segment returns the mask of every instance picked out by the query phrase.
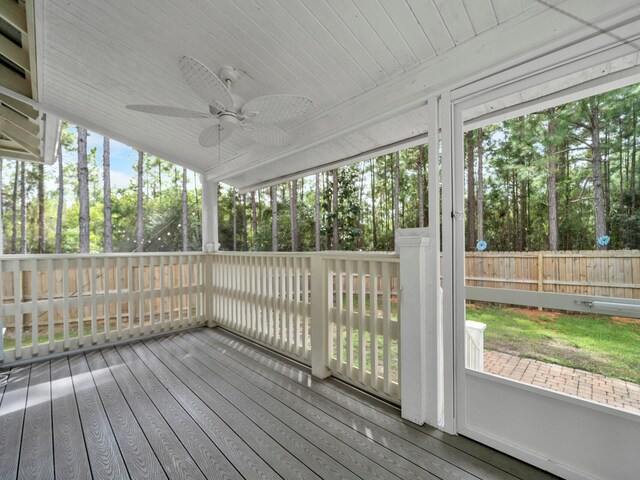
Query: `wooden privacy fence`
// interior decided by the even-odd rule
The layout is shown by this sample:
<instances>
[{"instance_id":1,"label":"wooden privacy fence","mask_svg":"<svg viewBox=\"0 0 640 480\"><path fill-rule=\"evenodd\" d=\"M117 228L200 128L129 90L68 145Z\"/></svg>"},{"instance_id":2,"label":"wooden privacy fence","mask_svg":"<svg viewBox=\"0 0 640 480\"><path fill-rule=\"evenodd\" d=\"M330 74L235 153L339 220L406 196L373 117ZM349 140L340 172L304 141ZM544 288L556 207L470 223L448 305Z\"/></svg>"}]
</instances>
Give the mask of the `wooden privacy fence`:
<instances>
[{"instance_id":1,"label":"wooden privacy fence","mask_svg":"<svg viewBox=\"0 0 640 480\"><path fill-rule=\"evenodd\" d=\"M640 250L619 250L618 251L508 252L467 252L465 265L466 269L466 286L473 286L584 295L636 299L640 299Z\"/></svg>"},{"instance_id":2,"label":"wooden privacy fence","mask_svg":"<svg viewBox=\"0 0 640 480\"><path fill-rule=\"evenodd\" d=\"M204 322L206 303L204 294L205 286L206 255L201 253L183 253L159 254L60 255L10 256L0 258L0 317L4 329L2 350L6 362L118 340L196 325Z\"/></svg>"}]
</instances>

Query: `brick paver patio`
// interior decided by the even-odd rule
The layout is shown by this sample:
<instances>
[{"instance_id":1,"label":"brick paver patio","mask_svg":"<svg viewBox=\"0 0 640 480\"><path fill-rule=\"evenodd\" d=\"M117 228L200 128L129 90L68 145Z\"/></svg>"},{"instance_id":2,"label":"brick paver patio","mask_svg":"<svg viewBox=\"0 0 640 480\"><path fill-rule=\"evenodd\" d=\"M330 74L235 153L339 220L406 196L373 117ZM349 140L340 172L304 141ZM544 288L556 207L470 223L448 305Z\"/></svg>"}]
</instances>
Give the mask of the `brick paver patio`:
<instances>
[{"instance_id":1,"label":"brick paver patio","mask_svg":"<svg viewBox=\"0 0 640 480\"><path fill-rule=\"evenodd\" d=\"M484 371L490 373L525 383L539 386L631 411L640 414L640 385L625 381L585 371L552 364L495 351L485 350L484 355Z\"/></svg>"}]
</instances>

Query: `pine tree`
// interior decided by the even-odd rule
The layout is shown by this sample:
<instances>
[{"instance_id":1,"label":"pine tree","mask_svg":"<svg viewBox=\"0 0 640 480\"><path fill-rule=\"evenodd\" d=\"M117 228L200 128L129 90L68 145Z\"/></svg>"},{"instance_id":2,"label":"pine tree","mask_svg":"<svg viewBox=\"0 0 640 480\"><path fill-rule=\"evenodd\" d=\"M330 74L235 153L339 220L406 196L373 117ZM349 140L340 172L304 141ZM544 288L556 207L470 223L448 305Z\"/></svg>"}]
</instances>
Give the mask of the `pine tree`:
<instances>
[{"instance_id":1,"label":"pine tree","mask_svg":"<svg viewBox=\"0 0 640 480\"><path fill-rule=\"evenodd\" d=\"M112 232L111 190L110 171L110 141L108 137L103 137L103 182L104 186L103 191L104 215L104 252L111 253L113 249Z\"/></svg>"},{"instance_id":2,"label":"pine tree","mask_svg":"<svg viewBox=\"0 0 640 480\"><path fill-rule=\"evenodd\" d=\"M142 151L138 151L137 174L137 204L136 227L136 252L144 252L143 223L143 190L144 186L143 181L143 168L144 154Z\"/></svg>"},{"instance_id":3,"label":"pine tree","mask_svg":"<svg viewBox=\"0 0 640 480\"><path fill-rule=\"evenodd\" d=\"M80 209L79 210L79 247L80 253L90 253L90 221L89 198L89 174L87 158L87 130L81 127L77 127L78 135L77 143L78 165L78 193Z\"/></svg>"}]
</instances>

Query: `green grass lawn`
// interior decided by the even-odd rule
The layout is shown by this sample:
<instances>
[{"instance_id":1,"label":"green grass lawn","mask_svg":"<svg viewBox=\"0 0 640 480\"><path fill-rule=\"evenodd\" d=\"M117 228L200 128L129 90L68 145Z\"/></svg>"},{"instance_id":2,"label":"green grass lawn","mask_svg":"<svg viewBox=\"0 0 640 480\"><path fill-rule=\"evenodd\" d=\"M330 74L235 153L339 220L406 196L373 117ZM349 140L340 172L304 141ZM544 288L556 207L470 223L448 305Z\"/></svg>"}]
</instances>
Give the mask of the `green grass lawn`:
<instances>
[{"instance_id":1,"label":"green grass lawn","mask_svg":"<svg viewBox=\"0 0 640 480\"><path fill-rule=\"evenodd\" d=\"M640 384L640 320L628 319L597 315L559 313L491 305L467 304L467 319L481 322L487 325L484 335L485 348L565 366L581 369L634 382Z\"/></svg>"}]
</instances>

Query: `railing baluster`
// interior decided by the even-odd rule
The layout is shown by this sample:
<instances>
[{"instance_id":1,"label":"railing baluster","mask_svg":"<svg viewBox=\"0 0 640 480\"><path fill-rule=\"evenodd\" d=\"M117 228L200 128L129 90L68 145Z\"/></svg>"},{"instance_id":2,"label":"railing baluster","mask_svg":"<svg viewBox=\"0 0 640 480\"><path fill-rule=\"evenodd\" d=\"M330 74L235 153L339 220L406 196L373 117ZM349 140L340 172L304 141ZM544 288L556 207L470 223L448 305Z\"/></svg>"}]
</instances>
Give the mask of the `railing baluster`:
<instances>
[{"instance_id":1,"label":"railing baluster","mask_svg":"<svg viewBox=\"0 0 640 480\"><path fill-rule=\"evenodd\" d=\"M149 273L149 318L150 330L153 334L156 330L156 312L155 306L156 302L155 279L155 256L149 256L148 275Z\"/></svg>"},{"instance_id":2,"label":"railing baluster","mask_svg":"<svg viewBox=\"0 0 640 480\"><path fill-rule=\"evenodd\" d=\"M31 260L31 317L32 339L32 355L37 356L39 352L39 317L38 298L39 294L38 281L38 262L35 258Z\"/></svg>"},{"instance_id":3,"label":"railing baluster","mask_svg":"<svg viewBox=\"0 0 640 480\"><path fill-rule=\"evenodd\" d=\"M80 347L85 346L86 342L84 328L84 271L83 260L80 256L77 261L76 274L76 286L77 308L78 336L78 341Z\"/></svg>"},{"instance_id":4,"label":"railing baluster","mask_svg":"<svg viewBox=\"0 0 640 480\"><path fill-rule=\"evenodd\" d=\"M166 325L165 312L165 303L166 298L164 294L165 290L165 256L161 254L160 259L159 267L160 273L160 298L159 296L160 304L160 322L161 330L165 331L167 327ZM168 327L171 328L171 326Z\"/></svg>"},{"instance_id":5,"label":"railing baluster","mask_svg":"<svg viewBox=\"0 0 640 480\"><path fill-rule=\"evenodd\" d=\"M139 282L138 280L139 306L138 312L139 322L139 331L138 335L144 334L146 330L145 311L146 310L145 303L146 292L145 283L145 274L144 257L139 256L137 257L138 263L138 274Z\"/></svg>"},{"instance_id":6,"label":"railing baluster","mask_svg":"<svg viewBox=\"0 0 640 480\"><path fill-rule=\"evenodd\" d=\"M116 324L117 338L118 340L122 339L122 299L121 295L122 285L122 259L119 255L116 259L115 268L115 278L116 300Z\"/></svg>"},{"instance_id":7,"label":"railing baluster","mask_svg":"<svg viewBox=\"0 0 640 480\"><path fill-rule=\"evenodd\" d=\"M22 263L19 259L15 264L16 267L13 274L14 294L14 302L16 306L14 318L15 332L15 358L18 359L22 358L22 345L23 327L24 319L22 309L23 302L22 277L23 276L21 267Z\"/></svg>"},{"instance_id":8,"label":"railing baluster","mask_svg":"<svg viewBox=\"0 0 640 480\"><path fill-rule=\"evenodd\" d=\"M303 319L303 357L310 361L311 353L309 342L309 331L310 325L309 320L311 312L310 310L309 295L310 267L310 258L306 256L304 260L303 279L303 306L304 310Z\"/></svg>"},{"instance_id":9,"label":"railing baluster","mask_svg":"<svg viewBox=\"0 0 640 480\"><path fill-rule=\"evenodd\" d=\"M366 290L364 261L358 261L358 265L359 291L358 299L359 303L360 313L358 325L358 357L359 381L364 384L365 380L366 358L366 343L365 326Z\"/></svg>"},{"instance_id":10,"label":"railing baluster","mask_svg":"<svg viewBox=\"0 0 640 480\"><path fill-rule=\"evenodd\" d=\"M102 277L103 289L103 308L104 326L104 330L105 342L108 342L110 339L110 314L109 291L110 287L109 283L110 267L110 261L106 256L103 260L103 273Z\"/></svg>"},{"instance_id":11,"label":"railing baluster","mask_svg":"<svg viewBox=\"0 0 640 480\"><path fill-rule=\"evenodd\" d=\"M96 258L92 257L90 261L90 278L91 296L90 300L91 306L91 341L94 346L97 342L97 300L96 296L97 290L97 285Z\"/></svg>"},{"instance_id":12,"label":"railing baluster","mask_svg":"<svg viewBox=\"0 0 640 480\"><path fill-rule=\"evenodd\" d=\"M127 280L128 302L128 325L126 338L130 338L131 337L135 316L134 309L135 311L134 292L134 281L133 266L134 260L130 255L127 259Z\"/></svg>"},{"instance_id":13,"label":"railing baluster","mask_svg":"<svg viewBox=\"0 0 640 480\"><path fill-rule=\"evenodd\" d=\"M302 273L301 265L302 261L302 257L293 257L294 293L294 347L296 355L305 355L301 348L301 344L300 335L301 331L300 326L301 319L300 310L300 304L301 300L300 296L301 290L301 281L300 277Z\"/></svg>"},{"instance_id":14,"label":"railing baluster","mask_svg":"<svg viewBox=\"0 0 640 480\"><path fill-rule=\"evenodd\" d=\"M188 287L188 325L192 326L194 322L193 305L193 269L192 256L188 255L187 258L187 269L188 277L187 275Z\"/></svg>"},{"instance_id":15,"label":"railing baluster","mask_svg":"<svg viewBox=\"0 0 640 480\"><path fill-rule=\"evenodd\" d=\"M173 328L174 319L175 299L175 292L174 285L175 281L174 277L175 263L175 258L172 254L169 257L169 288L170 292L169 299L169 321Z\"/></svg>"},{"instance_id":16,"label":"railing baluster","mask_svg":"<svg viewBox=\"0 0 640 480\"><path fill-rule=\"evenodd\" d=\"M55 351L55 319L54 317L55 313L53 300L54 298L54 288L53 275L54 271L53 264L53 259L47 259L47 303L48 325L49 353Z\"/></svg>"},{"instance_id":17,"label":"railing baluster","mask_svg":"<svg viewBox=\"0 0 640 480\"><path fill-rule=\"evenodd\" d=\"M391 281L390 271L388 262L382 263L382 284L383 306L383 366L384 370L383 385L383 390L387 395L391 395L391 310L390 306L391 302L390 279Z\"/></svg>"},{"instance_id":18,"label":"railing baluster","mask_svg":"<svg viewBox=\"0 0 640 480\"><path fill-rule=\"evenodd\" d=\"M371 305L370 328L370 386L374 389L378 389L378 369L379 364L378 349L378 269L379 262L369 262L370 282L370 301Z\"/></svg>"},{"instance_id":19,"label":"railing baluster","mask_svg":"<svg viewBox=\"0 0 640 480\"><path fill-rule=\"evenodd\" d=\"M353 356L354 352L353 343L353 337L354 305L353 298L354 294L353 283L353 260L346 260L346 299L347 303L346 322L346 368L341 372L350 377L353 373ZM358 307L363 309L363 306Z\"/></svg>"}]
</instances>

